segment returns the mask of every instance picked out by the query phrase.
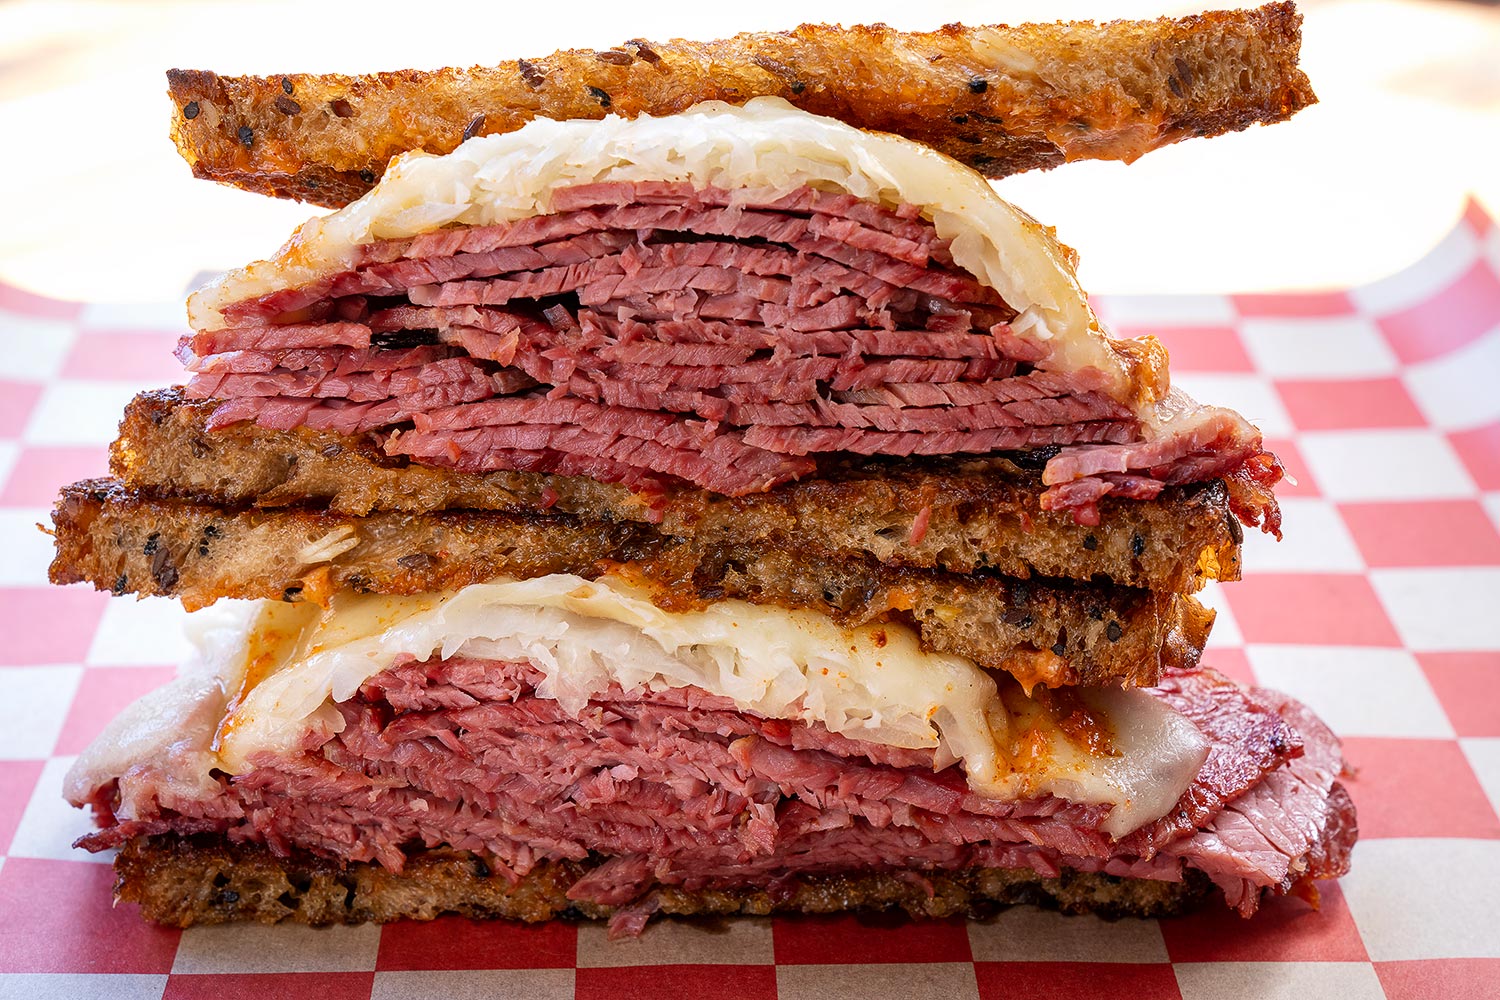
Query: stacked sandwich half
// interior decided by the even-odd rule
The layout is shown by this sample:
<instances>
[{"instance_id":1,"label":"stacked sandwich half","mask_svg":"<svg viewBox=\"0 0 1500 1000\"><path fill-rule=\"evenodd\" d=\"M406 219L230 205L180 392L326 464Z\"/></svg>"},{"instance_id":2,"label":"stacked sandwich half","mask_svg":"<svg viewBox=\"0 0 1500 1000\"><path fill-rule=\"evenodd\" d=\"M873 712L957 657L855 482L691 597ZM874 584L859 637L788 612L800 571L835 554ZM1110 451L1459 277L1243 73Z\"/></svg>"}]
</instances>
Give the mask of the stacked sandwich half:
<instances>
[{"instance_id":1,"label":"stacked sandwich half","mask_svg":"<svg viewBox=\"0 0 1500 1000\"><path fill-rule=\"evenodd\" d=\"M111 477L67 487L56 507L54 581L179 599L192 610L199 657L176 682L131 707L77 762L66 790L100 825L80 846L118 849L119 894L167 924L241 919L361 922L454 913L540 920L571 910L635 932L653 914L896 907L935 916L1024 901L1121 914L1166 915L1215 892L1248 915L1266 893L1300 892L1345 870L1355 831L1336 739L1289 697L1240 687L1198 662L1212 617L1192 596L1207 580L1237 577L1242 524L1278 532L1277 463L1245 419L1172 390L1158 343L1110 338L1094 320L1066 249L968 167L909 139L866 132L766 95L737 106L710 101L670 114L547 120L398 159L360 200L307 224L273 257L227 274L190 298L184 386L141 394L126 409ZM1078 55L1068 32L1136 48L1121 64L1162 67L1157 97L1111 119L1096 149L1138 151L1187 133L1283 117L1312 98L1295 66L1296 16L1271 9L1180 24L862 34L867 66L920 64L927 93L956 83L949 121L998 123L1027 79ZM286 167L285 149L256 160L256 105L223 95L275 84L281 144L357 117L355 80L230 81L179 107L184 121L237 136L240 180ZM519 87L595 90L628 107L630 74L680 73L687 48L634 43L596 59L600 80L576 79L577 54L515 66ZM481 124L504 116L449 77L425 97L435 107L473 97ZM781 60L790 97L826 90ZM1074 70L1073 85L1098 96L1100 81ZM1080 104L1057 127L1089 127Z\"/></svg>"}]
</instances>

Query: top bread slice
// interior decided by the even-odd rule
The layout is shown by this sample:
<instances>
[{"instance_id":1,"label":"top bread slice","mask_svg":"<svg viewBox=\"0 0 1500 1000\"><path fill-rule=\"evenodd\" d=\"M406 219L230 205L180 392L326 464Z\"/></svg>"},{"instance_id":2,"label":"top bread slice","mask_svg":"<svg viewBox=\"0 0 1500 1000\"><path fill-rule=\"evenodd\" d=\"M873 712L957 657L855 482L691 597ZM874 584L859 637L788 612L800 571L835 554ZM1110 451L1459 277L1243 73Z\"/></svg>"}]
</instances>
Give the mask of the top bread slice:
<instances>
[{"instance_id":1,"label":"top bread slice","mask_svg":"<svg viewBox=\"0 0 1500 1000\"><path fill-rule=\"evenodd\" d=\"M170 70L174 141L196 176L259 192L339 208L374 186L393 156L413 149L446 154L468 137L513 131L538 116L558 119L673 114L708 99L740 103L759 96L778 96L805 110L924 142L992 178L1082 158L1133 160L1144 152L1189 136L1209 136L1285 119L1317 100L1297 63L1301 17L1290 2L1172 19L978 27L949 25L932 32L899 32L881 24L848 28L813 24L778 33L748 33L713 42L631 40L608 51L577 49L475 69L408 70L359 76L295 74L234 78L197 70Z\"/></svg>"}]
</instances>

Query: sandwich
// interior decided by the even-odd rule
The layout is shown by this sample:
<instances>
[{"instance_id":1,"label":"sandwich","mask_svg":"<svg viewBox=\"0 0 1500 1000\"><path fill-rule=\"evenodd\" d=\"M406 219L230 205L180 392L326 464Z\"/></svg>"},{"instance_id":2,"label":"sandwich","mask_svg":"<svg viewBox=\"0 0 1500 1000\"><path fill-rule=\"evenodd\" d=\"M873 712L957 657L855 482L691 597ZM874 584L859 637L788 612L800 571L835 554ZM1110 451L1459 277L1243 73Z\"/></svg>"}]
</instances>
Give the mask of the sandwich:
<instances>
[{"instance_id":1,"label":"sandwich","mask_svg":"<svg viewBox=\"0 0 1500 1000\"><path fill-rule=\"evenodd\" d=\"M1207 581L1236 579L1245 527L1280 533L1279 464L1244 417L1173 389L1161 345L1102 330L1054 233L998 197L981 174L926 144L800 108L778 93L660 108L650 87L611 90L613 115L558 119L477 77L399 75L430 88L433 108L501 100L529 121L428 154L414 134L366 193L303 225L273 257L224 274L189 298L183 386L142 393L126 409L107 478L67 486L54 511L52 581L183 601L199 653L177 680L126 710L73 765L65 793L98 821L79 847L118 850L116 895L171 926L245 919L317 923L428 919L443 913L539 920L573 913L637 934L653 916L879 908L940 917L1026 902L1111 915L1167 916L1216 897L1248 917L1268 894L1316 895L1315 881L1344 873L1356 831L1337 738L1293 698L1236 684L1200 661L1213 616L1193 596ZM945 58L983 54L997 93L1093 38L1110 73L1126 49L1175 73L1158 96L1232 80L1230 103L1266 76L1264 24L1280 25L1279 87L1260 115L1273 121L1313 98L1295 63L1296 13L1273 7L1176 23L944 31ZM326 113L304 98L350 82L281 78L298 109L266 157L205 174L281 194L330 193ZM759 73L771 43L869 46L872 66L938 37L805 28L789 36L610 50L675 73L697 51L742 52L726 78ZM178 106L179 124L228 127L257 110L202 97ZM866 125L890 91L846 97ZM575 53L525 65L583 73ZM218 81L217 95L254 91L257 82Z\"/></svg>"}]
</instances>

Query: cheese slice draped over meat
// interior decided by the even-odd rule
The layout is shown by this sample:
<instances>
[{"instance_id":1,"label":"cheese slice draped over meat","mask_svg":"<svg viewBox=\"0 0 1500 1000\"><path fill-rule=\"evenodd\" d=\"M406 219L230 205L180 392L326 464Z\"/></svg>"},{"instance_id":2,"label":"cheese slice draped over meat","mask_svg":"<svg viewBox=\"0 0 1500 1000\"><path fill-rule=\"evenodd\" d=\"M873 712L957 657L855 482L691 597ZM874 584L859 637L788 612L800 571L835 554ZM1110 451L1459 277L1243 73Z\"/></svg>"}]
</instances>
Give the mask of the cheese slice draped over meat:
<instances>
[{"instance_id":1,"label":"cheese slice draped over meat","mask_svg":"<svg viewBox=\"0 0 1500 1000\"><path fill-rule=\"evenodd\" d=\"M401 661L458 656L531 663L546 676L538 691L574 715L613 685L627 691L696 687L763 717L818 723L846 737L897 747L933 749L936 767L960 763L974 792L1006 800L1052 795L1071 801L1112 806L1104 829L1117 838L1167 813L1196 775L1208 752L1207 740L1194 725L1145 690L1082 689L1078 696L1093 721L1093 739L1084 738L1007 681L1003 690L992 676L965 658L923 651L913 631L895 623L843 629L824 615L728 600L691 612L665 612L625 581L608 577L593 581L561 574L524 581L500 580L445 593L403 597L343 595L325 612L312 605L263 602L241 607L205 626L206 668L219 678L213 695L224 708L209 747L184 747L182 732L158 732L158 742L190 769L245 773L263 752L293 754L344 725L335 703L351 698L369 678ZM131 727L111 727L77 764L70 794L82 798L152 750L139 721L144 713L179 719L200 714L172 700L211 697L203 684L165 688L155 709L127 712ZM198 743L210 742L208 729L199 729ZM191 787L194 775L181 775L177 783Z\"/></svg>"},{"instance_id":2,"label":"cheese slice draped over meat","mask_svg":"<svg viewBox=\"0 0 1500 1000\"><path fill-rule=\"evenodd\" d=\"M273 258L228 273L189 298L189 318L197 331L223 328L222 308L235 302L306 284L353 267L360 245L415 236L452 225L483 226L550 213L552 192L581 184L657 180L781 194L809 186L892 206L915 205L947 241L955 263L995 290L1019 314L1012 324L1013 333L1048 346L1045 368L1069 371L1091 366L1104 374L1116 399L1136 402L1148 422L1152 417L1149 405L1168 391L1164 357L1153 340L1112 340L1099 327L1074 273L1072 253L1056 241L1053 231L997 196L982 175L931 148L897 136L865 132L838 121L800 111L779 98L764 97L739 107L710 101L673 116L558 121L540 118L509 134L472 138L445 156L413 152L399 158L370 193L333 214L307 221Z\"/></svg>"}]
</instances>

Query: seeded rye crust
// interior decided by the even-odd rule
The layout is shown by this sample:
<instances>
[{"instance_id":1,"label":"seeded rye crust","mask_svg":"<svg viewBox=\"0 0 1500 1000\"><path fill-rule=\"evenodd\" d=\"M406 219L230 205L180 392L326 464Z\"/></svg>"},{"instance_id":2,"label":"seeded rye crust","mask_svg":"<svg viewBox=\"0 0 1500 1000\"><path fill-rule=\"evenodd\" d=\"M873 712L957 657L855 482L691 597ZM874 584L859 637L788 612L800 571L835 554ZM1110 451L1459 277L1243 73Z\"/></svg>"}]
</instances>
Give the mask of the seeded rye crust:
<instances>
[{"instance_id":1,"label":"seeded rye crust","mask_svg":"<svg viewBox=\"0 0 1500 1000\"><path fill-rule=\"evenodd\" d=\"M90 480L64 488L53 516L56 552L49 576L54 584L85 582L112 593L178 597L191 610L225 597L323 601L341 590L388 594L416 594L482 582L501 574L524 578L562 572L591 577L615 567L649 588L659 606L682 611L725 597L823 612L848 625L896 619L913 625L930 648L966 656L987 667L1011 672L1028 684L1153 684L1161 667L1196 664L1214 615L1188 596L1068 581L1020 581L986 573L967 575L883 565L868 559L834 560L780 549L697 544L659 535L640 525L580 520L571 516L462 511L410 514L392 511L359 518L295 508L237 509L135 496L113 480Z\"/></svg>"},{"instance_id":2,"label":"seeded rye crust","mask_svg":"<svg viewBox=\"0 0 1500 1000\"><path fill-rule=\"evenodd\" d=\"M1147 21L1086 22L976 28L948 24L934 32L904 33L886 26L807 25L780 33L748 33L714 42L632 40L607 51L581 49L472 69L410 70L361 76L292 74L266 77L224 77L206 71L169 71L173 138L195 175L267 194L338 208L370 190L397 153L417 149L446 154L471 135L511 132L538 115L558 119L672 114L705 99L741 103L759 95L778 96L807 111L924 142L992 178L1083 158L1130 159L1188 136L1208 136L1284 119L1317 100L1297 64L1301 19L1292 3Z\"/></svg>"},{"instance_id":3,"label":"seeded rye crust","mask_svg":"<svg viewBox=\"0 0 1500 1000\"><path fill-rule=\"evenodd\" d=\"M415 855L400 875L369 863L342 864L299 852L281 859L262 846L231 844L218 836L136 838L124 845L115 861L115 900L139 904L146 919L176 928L233 921L288 922L318 925L431 919L450 912L476 918L505 918L534 922L563 917L608 918L616 908L566 899L567 888L591 866L587 863L558 862L543 864L513 885L469 852L441 849ZM1027 869L971 869L951 873L822 875L801 877L785 888L691 891L664 886L652 894L662 914L685 916L765 915L774 912L832 913L853 910L902 910L912 917L984 916L1008 905L1025 904L1110 917L1164 917L1183 913L1203 903L1211 894L1211 882L1191 870L1180 883L1066 871L1058 878L1045 878Z\"/></svg>"},{"instance_id":4,"label":"seeded rye crust","mask_svg":"<svg viewBox=\"0 0 1500 1000\"><path fill-rule=\"evenodd\" d=\"M386 457L372 439L309 430L277 431L242 423L210 431L204 426L218 401L186 401L179 387L140 393L127 407L111 452L111 471L127 488L142 494L224 505L315 506L354 516L380 511L424 512L457 508L525 513L571 513L593 521L635 523L706 547L750 546L808 556L845 559L870 557L893 565L968 573L986 569L1021 579L1036 577L1099 580L1171 593L1197 591L1207 579L1238 580L1242 531L1220 481L1166 488L1156 500L1101 499L1099 527L1079 526L1068 511L1043 511L1040 473L1003 459L872 460L824 463L817 475L759 494L730 499L692 486L662 495L647 495L587 478L518 472L471 474ZM913 530L923 509L929 512L924 532Z\"/></svg>"}]
</instances>

